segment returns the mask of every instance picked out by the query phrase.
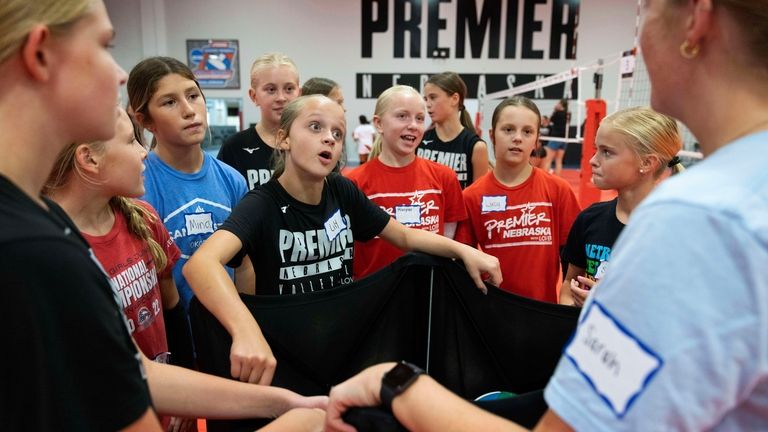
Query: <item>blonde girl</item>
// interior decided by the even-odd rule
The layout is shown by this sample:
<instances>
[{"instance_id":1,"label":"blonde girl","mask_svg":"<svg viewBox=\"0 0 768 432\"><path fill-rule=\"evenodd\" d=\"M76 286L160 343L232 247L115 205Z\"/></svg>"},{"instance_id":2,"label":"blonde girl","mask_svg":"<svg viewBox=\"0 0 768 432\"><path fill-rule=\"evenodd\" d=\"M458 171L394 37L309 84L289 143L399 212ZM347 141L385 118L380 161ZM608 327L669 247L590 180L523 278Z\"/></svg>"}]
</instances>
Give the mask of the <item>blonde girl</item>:
<instances>
[{"instance_id":1,"label":"blonde girl","mask_svg":"<svg viewBox=\"0 0 768 432\"><path fill-rule=\"evenodd\" d=\"M275 135L279 125L281 114L286 104L301 94L299 83L299 73L295 63L283 53L267 53L257 58L253 63L250 70L250 87L248 93L250 100L260 109L260 119L257 124L233 135L226 140L219 151L217 158L236 169L246 179L249 190L268 181L272 173L272 156L276 146Z\"/></svg>"},{"instance_id":2,"label":"blonde girl","mask_svg":"<svg viewBox=\"0 0 768 432\"><path fill-rule=\"evenodd\" d=\"M454 170L463 189L484 175L489 169L487 145L477 134L471 118L464 104L467 93L466 85L458 74L451 72L444 72L430 77L424 87L424 96L428 113L434 126L426 131L417 151L418 156L443 164Z\"/></svg>"},{"instance_id":3,"label":"blonde girl","mask_svg":"<svg viewBox=\"0 0 768 432\"><path fill-rule=\"evenodd\" d=\"M607 202L595 203L580 213L571 229L563 255L568 267L560 294L560 303L581 306L591 286L602 278L605 273L614 243L628 221L633 210L652 190L669 166L674 174L684 169L676 155L682 149L682 141L675 120L645 107L636 107L617 112L603 119L596 135L596 151L590 162L592 169L592 182L600 189L614 189L619 193L616 198Z\"/></svg>"},{"instance_id":4,"label":"blonde girl","mask_svg":"<svg viewBox=\"0 0 768 432\"><path fill-rule=\"evenodd\" d=\"M246 196L223 226L206 241L183 269L201 301L222 323L233 337L230 357L232 376L244 381L267 383L271 381L276 361L255 320L240 299L234 286L224 271L224 264L240 258L244 254L250 255L255 267L255 293L269 295L292 295L333 288L351 282L355 240L368 241L377 235L404 250L416 250L462 259L479 288L484 288L480 273L489 271L492 282L499 283L500 273L497 260L474 249L426 231L406 228L369 200L347 179L332 171L339 159L346 130L343 107L325 96L314 95L298 98L286 106L276 138L281 155L272 180Z\"/></svg>"},{"instance_id":5,"label":"blonde girl","mask_svg":"<svg viewBox=\"0 0 768 432\"><path fill-rule=\"evenodd\" d=\"M400 85L385 90L377 100L373 122L377 132L377 138L372 152L375 156L367 163L348 174L348 178L371 200L399 222L409 226L453 238L457 222L466 218L460 187L454 172L445 166L416 156L416 149L424 133L426 111L424 102L420 94L412 87ZM367 242L355 244L354 277L361 278L382 268L401 256L403 252L381 238L375 238Z\"/></svg>"}]
</instances>

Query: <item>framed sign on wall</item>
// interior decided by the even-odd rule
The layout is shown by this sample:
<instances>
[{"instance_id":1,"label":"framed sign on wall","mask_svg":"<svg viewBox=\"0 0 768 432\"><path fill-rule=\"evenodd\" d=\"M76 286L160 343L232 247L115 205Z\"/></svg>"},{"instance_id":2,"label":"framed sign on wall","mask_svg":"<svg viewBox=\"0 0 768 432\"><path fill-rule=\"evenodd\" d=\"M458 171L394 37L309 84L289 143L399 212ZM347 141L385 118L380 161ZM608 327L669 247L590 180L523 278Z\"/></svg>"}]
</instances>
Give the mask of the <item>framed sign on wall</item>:
<instances>
[{"instance_id":1,"label":"framed sign on wall","mask_svg":"<svg viewBox=\"0 0 768 432\"><path fill-rule=\"evenodd\" d=\"M195 75L202 88L221 89L240 89L239 60L239 45L237 39L199 40L188 40L186 41L187 51L187 61L188 65Z\"/></svg>"}]
</instances>

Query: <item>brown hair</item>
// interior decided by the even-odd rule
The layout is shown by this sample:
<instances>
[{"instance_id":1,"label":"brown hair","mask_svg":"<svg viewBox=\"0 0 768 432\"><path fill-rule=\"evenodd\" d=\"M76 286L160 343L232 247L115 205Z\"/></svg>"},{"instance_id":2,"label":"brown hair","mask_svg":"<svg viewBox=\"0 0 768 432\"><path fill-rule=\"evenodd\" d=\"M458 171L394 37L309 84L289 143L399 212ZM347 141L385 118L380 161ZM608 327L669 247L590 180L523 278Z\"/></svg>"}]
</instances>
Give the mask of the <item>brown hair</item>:
<instances>
[{"instance_id":1,"label":"brown hair","mask_svg":"<svg viewBox=\"0 0 768 432\"><path fill-rule=\"evenodd\" d=\"M523 96L517 95L506 99L497 105L492 115L492 129L495 130L498 118L503 110L504 109L509 106L526 108L532 111L537 117L537 121L536 125L537 129L537 135L540 128L541 120L541 115L537 105L530 99Z\"/></svg>"},{"instance_id":2,"label":"brown hair","mask_svg":"<svg viewBox=\"0 0 768 432\"><path fill-rule=\"evenodd\" d=\"M449 95L458 94L459 96L459 101L460 123L468 130L473 132L476 130L471 118L464 105L464 102L467 95L467 88L465 83L457 73L453 72L445 72L430 76L425 84L432 84L438 87Z\"/></svg>"},{"instance_id":3,"label":"brown hair","mask_svg":"<svg viewBox=\"0 0 768 432\"><path fill-rule=\"evenodd\" d=\"M317 77L313 77L306 81L301 88L301 95L308 95L319 94L327 96L335 89L339 87L338 83L332 80L327 78Z\"/></svg>"},{"instance_id":4,"label":"brown hair","mask_svg":"<svg viewBox=\"0 0 768 432\"><path fill-rule=\"evenodd\" d=\"M145 59L138 63L130 72L127 84L127 88L130 107L133 113L140 113L146 120L151 120L148 104L154 94L157 90L158 84L165 76L172 74L177 74L187 79L194 81L204 99L204 94L194 74L187 65L174 58L158 56ZM154 138L151 146L153 149L156 143Z\"/></svg>"}]
</instances>

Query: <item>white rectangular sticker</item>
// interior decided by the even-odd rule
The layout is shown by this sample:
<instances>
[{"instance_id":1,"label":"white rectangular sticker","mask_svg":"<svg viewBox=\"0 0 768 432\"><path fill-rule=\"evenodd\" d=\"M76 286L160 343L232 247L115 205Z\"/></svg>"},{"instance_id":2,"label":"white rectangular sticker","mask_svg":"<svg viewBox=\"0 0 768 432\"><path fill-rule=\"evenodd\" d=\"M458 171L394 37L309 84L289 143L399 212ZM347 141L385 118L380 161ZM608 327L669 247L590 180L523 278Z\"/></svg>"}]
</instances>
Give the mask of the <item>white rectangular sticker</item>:
<instances>
[{"instance_id":1,"label":"white rectangular sticker","mask_svg":"<svg viewBox=\"0 0 768 432\"><path fill-rule=\"evenodd\" d=\"M421 224L421 209L420 205L401 205L395 207L395 219L399 222L403 224Z\"/></svg>"},{"instance_id":2,"label":"white rectangular sticker","mask_svg":"<svg viewBox=\"0 0 768 432\"><path fill-rule=\"evenodd\" d=\"M214 232L214 225L212 213L208 212L203 213L184 214L187 235L192 235L212 233Z\"/></svg>"},{"instance_id":3,"label":"white rectangular sticker","mask_svg":"<svg viewBox=\"0 0 768 432\"><path fill-rule=\"evenodd\" d=\"M482 196L481 211L484 212L502 212L506 210L507 204L507 196Z\"/></svg>"},{"instance_id":4,"label":"white rectangular sticker","mask_svg":"<svg viewBox=\"0 0 768 432\"><path fill-rule=\"evenodd\" d=\"M593 300L588 306L572 340L566 348L565 354L618 418L622 418L635 400L641 395L652 378L663 365L662 359L627 329L598 302Z\"/></svg>"},{"instance_id":5,"label":"white rectangular sticker","mask_svg":"<svg viewBox=\"0 0 768 432\"><path fill-rule=\"evenodd\" d=\"M329 241L333 241L337 236L347 228L345 222L340 213L340 209L335 211L324 224L327 237Z\"/></svg>"}]
</instances>

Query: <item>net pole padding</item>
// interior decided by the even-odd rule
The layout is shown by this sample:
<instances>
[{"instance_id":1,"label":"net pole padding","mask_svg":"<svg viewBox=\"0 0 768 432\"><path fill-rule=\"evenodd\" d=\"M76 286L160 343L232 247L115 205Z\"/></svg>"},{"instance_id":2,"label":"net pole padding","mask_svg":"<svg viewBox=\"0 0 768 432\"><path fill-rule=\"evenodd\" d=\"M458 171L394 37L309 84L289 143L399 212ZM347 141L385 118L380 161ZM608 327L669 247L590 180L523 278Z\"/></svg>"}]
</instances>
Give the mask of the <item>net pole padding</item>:
<instances>
[{"instance_id":1,"label":"net pole padding","mask_svg":"<svg viewBox=\"0 0 768 432\"><path fill-rule=\"evenodd\" d=\"M591 180L592 172L590 160L595 154L595 143L596 133L601 121L606 115L607 106L605 101L601 99L590 99L585 101L586 109L586 119L583 138L581 161L579 196L579 202L582 209L586 208L593 203L600 201L601 195L601 190L594 186Z\"/></svg>"}]
</instances>

